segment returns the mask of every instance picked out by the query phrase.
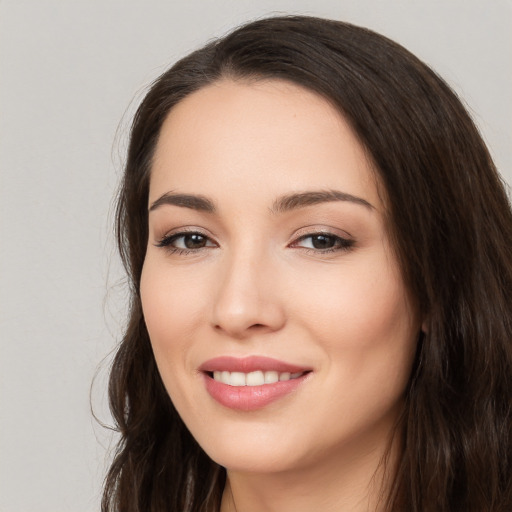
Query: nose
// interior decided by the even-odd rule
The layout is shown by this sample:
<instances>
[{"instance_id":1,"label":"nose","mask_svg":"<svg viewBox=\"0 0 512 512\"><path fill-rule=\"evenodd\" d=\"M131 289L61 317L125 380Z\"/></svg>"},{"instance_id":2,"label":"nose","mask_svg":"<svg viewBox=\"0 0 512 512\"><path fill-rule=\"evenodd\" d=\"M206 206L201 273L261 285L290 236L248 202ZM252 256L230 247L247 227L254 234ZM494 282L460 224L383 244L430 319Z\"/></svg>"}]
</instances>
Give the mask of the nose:
<instances>
[{"instance_id":1,"label":"nose","mask_svg":"<svg viewBox=\"0 0 512 512\"><path fill-rule=\"evenodd\" d=\"M286 321L286 317L284 303L281 299L284 290L279 284L275 267L267 258L254 254L239 254L227 258L218 276L218 285L213 307L212 324L215 329L231 337L239 339L247 338L255 334L261 334L274 332L282 328Z\"/></svg>"}]
</instances>

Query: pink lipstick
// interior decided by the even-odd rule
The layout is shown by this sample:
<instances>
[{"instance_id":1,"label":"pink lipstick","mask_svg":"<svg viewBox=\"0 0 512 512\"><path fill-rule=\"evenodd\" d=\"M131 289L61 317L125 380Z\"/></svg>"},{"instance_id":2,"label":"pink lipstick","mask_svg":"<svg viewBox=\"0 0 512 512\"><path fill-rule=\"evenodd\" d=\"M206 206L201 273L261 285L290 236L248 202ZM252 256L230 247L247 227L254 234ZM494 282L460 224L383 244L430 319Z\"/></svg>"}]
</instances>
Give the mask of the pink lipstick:
<instances>
[{"instance_id":1,"label":"pink lipstick","mask_svg":"<svg viewBox=\"0 0 512 512\"><path fill-rule=\"evenodd\" d=\"M215 400L224 406L235 410L250 411L259 409L298 389L312 369L287 363L271 358L256 356L242 358L226 357L213 358L203 363L199 369L203 373L205 385L208 392Z\"/></svg>"}]
</instances>

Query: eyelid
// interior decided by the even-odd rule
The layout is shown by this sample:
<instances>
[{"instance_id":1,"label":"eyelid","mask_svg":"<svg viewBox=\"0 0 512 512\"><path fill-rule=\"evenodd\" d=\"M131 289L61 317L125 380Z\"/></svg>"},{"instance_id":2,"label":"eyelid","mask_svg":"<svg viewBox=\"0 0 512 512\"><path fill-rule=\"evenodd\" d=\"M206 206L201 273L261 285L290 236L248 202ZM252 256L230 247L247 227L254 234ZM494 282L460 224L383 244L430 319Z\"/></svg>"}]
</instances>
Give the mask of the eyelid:
<instances>
[{"instance_id":1,"label":"eyelid","mask_svg":"<svg viewBox=\"0 0 512 512\"><path fill-rule=\"evenodd\" d=\"M347 231L336 228L330 226L322 225L309 225L301 228L294 232L290 238L295 241L300 238L305 236L319 234L329 235L337 237L344 239L349 239L354 240L354 237Z\"/></svg>"},{"instance_id":2,"label":"eyelid","mask_svg":"<svg viewBox=\"0 0 512 512\"><path fill-rule=\"evenodd\" d=\"M204 250L214 248L219 246L214 237L203 229L195 226L186 226L182 227L178 227L166 232L163 236L158 237L154 245L159 248L161 248L172 254L184 255L191 254L197 254ZM202 247L192 248L188 248L176 247L172 245L174 241L178 240L183 237L197 234L203 237L206 239L206 245Z\"/></svg>"},{"instance_id":3,"label":"eyelid","mask_svg":"<svg viewBox=\"0 0 512 512\"><path fill-rule=\"evenodd\" d=\"M183 234L199 234L208 238L208 239L215 240L216 238L215 234L204 228L198 226L190 225L180 226L171 229L165 230L160 230L156 231L154 237L157 242L162 240L167 239L173 236ZM159 236L158 232L163 233Z\"/></svg>"},{"instance_id":4,"label":"eyelid","mask_svg":"<svg viewBox=\"0 0 512 512\"><path fill-rule=\"evenodd\" d=\"M353 236L348 233L337 228L322 226L307 226L302 228L294 233L292 242L288 243L288 247L317 255L322 255L326 256L335 253L345 252L352 249L356 242ZM305 247L298 244L303 241L316 236L323 236L332 238L336 241L336 245L333 247L323 248Z\"/></svg>"},{"instance_id":5,"label":"eyelid","mask_svg":"<svg viewBox=\"0 0 512 512\"><path fill-rule=\"evenodd\" d=\"M292 239L287 245L288 248L300 249L306 252L311 252L317 254L323 254L346 251L351 249L354 245L356 241L349 233L341 229L323 225L313 225L309 226L305 226L294 232ZM195 226L184 226L174 228L168 231L162 236L157 238L154 244L157 247L162 248L171 253L182 254L198 253L204 250L219 247L218 243L213 235L203 228ZM300 246L301 242L309 238L322 235L334 239L335 243L334 247L329 247L321 248ZM205 238L205 245L201 247L178 247L174 245L174 242L189 235L195 235L195 234Z\"/></svg>"}]
</instances>

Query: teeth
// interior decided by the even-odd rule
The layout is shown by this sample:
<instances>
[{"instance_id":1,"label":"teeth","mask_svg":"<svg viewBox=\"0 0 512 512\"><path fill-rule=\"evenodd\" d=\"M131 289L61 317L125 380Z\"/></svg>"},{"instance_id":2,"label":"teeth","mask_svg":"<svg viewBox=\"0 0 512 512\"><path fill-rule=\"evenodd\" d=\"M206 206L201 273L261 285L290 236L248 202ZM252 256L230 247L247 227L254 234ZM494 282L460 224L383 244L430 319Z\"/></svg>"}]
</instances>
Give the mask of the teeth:
<instances>
[{"instance_id":1,"label":"teeth","mask_svg":"<svg viewBox=\"0 0 512 512\"><path fill-rule=\"evenodd\" d=\"M264 373L261 371L253 371L255 372L248 373L246 376L246 385L249 386L256 386L263 385L265 381Z\"/></svg>"},{"instance_id":2,"label":"teeth","mask_svg":"<svg viewBox=\"0 0 512 512\"><path fill-rule=\"evenodd\" d=\"M274 383L279 381L279 373L275 371L267 371L269 372L265 372L265 384L269 384Z\"/></svg>"},{"instance_id":3,"label":"teeth","mask_svg":"<svg viewBox=\"0 0 512 512\"><path fill-rule=\"evenodd\" d=\"M248 373L223 371L214 371L213 376L214 380L233 386L239 387L242 386L258 386L275 383L279 381L285 381L298 378L304 374L304 372L299 372L295 373L285 372L280 373L276 371L256 371Z\"/></svg>"},{"instance_id":4,"label":"teeth","mask_svg":"<svg viewBox=\"0 0 512 512\"><path fill-rule=\"evenodd\" d=\"M232 386L245 386L246 384L246 374L239 372L231 372L230 375L229 384Z\"/></svg>"}]
</instances>

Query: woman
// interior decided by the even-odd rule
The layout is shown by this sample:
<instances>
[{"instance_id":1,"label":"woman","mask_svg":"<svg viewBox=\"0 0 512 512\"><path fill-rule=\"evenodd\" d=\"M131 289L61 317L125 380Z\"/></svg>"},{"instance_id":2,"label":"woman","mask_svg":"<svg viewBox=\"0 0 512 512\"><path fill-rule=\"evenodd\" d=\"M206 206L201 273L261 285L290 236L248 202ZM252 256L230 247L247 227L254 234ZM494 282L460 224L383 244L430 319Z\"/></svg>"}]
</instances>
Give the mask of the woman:
<instances>
[{"instance_id":1,"label":"woman","mask_svg":"<svg viewBox=\"0 0 512 512\"><path fill-rule=\"evenodd\" d=\"M119 248L132 283L130 322L114 362L110 382L111 407L122 436L104 490L103 511L255 511L259 510L512 511L511 411L512 367L512 216L502 182L477 131L458 99L439 77L402 47L371 31L338 22L305 17L281 17L252 22L181 60L154 83L135 116L118 209Z\"/></svg>"}]
</instances>

